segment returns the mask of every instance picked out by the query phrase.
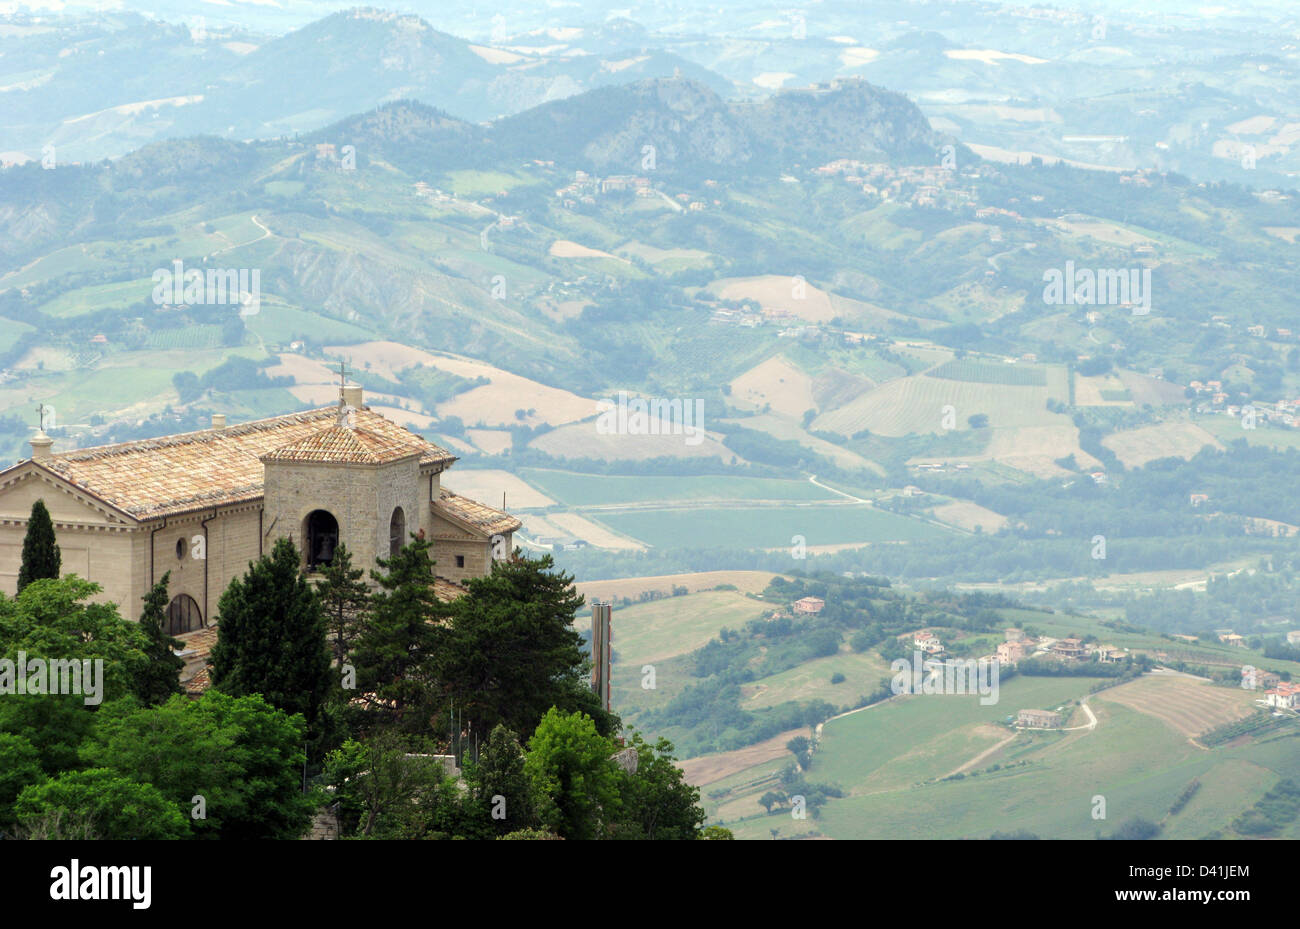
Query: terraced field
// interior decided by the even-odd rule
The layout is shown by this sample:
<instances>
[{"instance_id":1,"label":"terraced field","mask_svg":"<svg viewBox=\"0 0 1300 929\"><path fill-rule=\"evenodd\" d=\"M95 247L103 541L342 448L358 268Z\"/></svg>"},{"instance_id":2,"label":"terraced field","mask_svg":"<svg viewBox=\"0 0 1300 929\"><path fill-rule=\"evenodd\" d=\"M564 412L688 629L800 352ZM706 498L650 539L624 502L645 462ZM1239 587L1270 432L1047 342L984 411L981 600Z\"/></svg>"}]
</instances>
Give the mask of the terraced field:
<instances>
[{"instance_id":1,"label":"terraced field","mask_svg":"<svg viewBox=\"0 0 1300 929\"><path fill-rule=\"evenodd\" d=\"M1158 719L1180 733L1192 737L1249 715L1253 711L1257 694L1239 688L1217 687L1206 681L1178 675L1146 675L1139 680L1103 691L1097 699L1123 705Z\"/></svg>"},{"instance_id":2,"label":"terraced field","mask_svg":"<svg viewBox=\"0 0 1300 929\"><path fill-rule=\"evenodd\" d=\"M957 381L1016 386L1047 386L1047 381L1045 369L1020 365L1011 365L967 359L949 361L927 372L927 376Z\"/></svg>"}]
</instances>

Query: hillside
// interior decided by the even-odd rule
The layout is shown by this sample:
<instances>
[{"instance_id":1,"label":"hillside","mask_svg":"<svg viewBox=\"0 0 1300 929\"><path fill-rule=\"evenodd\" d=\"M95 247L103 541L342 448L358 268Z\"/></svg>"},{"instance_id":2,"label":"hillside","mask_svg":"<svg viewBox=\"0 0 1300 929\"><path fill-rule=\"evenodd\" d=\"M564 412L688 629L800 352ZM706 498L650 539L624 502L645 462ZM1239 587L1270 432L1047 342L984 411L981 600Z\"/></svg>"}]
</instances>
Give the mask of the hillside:
<instances>
[{"instance_id":1,"label":"hillside","mask_svg":"<svg viewBox=\"0 0 1300 929\"><path fill-rule=\"evenodd\" d=\"M727 587L616 605L615 707L629 722L668 733L690 755L680 766L701 790L710 816L746 839L788 838L891 839L907 833L920 810L929 838L989 838L992 834L1029 832L1048 839L1108 837L1122 821L1140 817L1160 825L1163 838L1248 837L1256 835L1252 809L1300 761L1300 724L1293 712L1270 716L1260 692L1241 686L1242 662L1290 677L1300 672L1300 655L1280 661L1213 640L1189 643L1091 617L1024 609L996 598L925 595L894 589L879 579L823 577L776 579L763 593L744 595ZM939 637L942 661L979 659L1014 634L1038 641L1042 657L1003 665L991 691L898 691L895 659L914 660L913 637L923 630ZM1050 644L1069 637L1117 650L1117 664L1050 658ZM1016 728L1021 709L1058 709L1062 722L1053 730ZM791 611L791 603L810 595L826 604L816 616ZM1271 836L1296 837L1300 823L1275 822ZM788 796L807 797L808 816L792 816Z\"/></svg>"},{"instance_id":2,"label":"hillside","mask_svg":"<svg viewBox=\"0 0 1300 929\"><path fill-rule=\"evenodd\" d=\"M933 131L909 100L855 79L736 103L683 76L602 88L482 126L414 101L391 102L296 139L242 143L209 136L159 142L100 165L17 166L0 172L1 447L9 460L21 456L39 402L59 443L89 444L199 427L213 411L244 419L328 401L342 360L383 410L457 452L462 467L511 474L530 548L561 548L563 563L587 578L785 567L793 551L831 569L1006 589L1046 604L1104 611L1176 632L1174 616L1261 633L1296 600L1290 537L1300 520L1292 492L1300 348L1290 321L1294 245L1268 231L1286 226L1291 195L1192 182L1175 175L987 163ZM657 435L602 431L599 402L621 392L702 411L695 437L660 419ZM1121 269L1151 283L1124 303L1053 302L1043 282L1066 269ZM194 300L154 291L174 270L257 274L257 293ZM1225 598L1219 620L1164 600L1194 587ZM421 27L420 48L452 54ZM1263 602L1244 592L1265 581L1275 587Z\"/></svg>"}]
</instances>

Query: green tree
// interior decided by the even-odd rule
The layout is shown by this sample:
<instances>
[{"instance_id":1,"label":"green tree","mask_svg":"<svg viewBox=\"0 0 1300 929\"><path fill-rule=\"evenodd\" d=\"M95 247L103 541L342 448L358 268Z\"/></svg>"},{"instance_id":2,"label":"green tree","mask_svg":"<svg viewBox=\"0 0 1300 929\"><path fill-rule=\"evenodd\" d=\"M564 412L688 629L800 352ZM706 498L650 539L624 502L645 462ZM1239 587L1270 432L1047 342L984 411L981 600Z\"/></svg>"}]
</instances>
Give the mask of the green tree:
<instances>
[{"instance_id":1,"label":"green tree","mask_svg":"<svg viewBox=\"0 0 1300 929\"><path fill-rule=\"evenodd\" d=\"M291 540L279 539L270 554L251 564L243 578L234 578L218 603L220 618L218 640L211 653L213 685L222 692L234 696L262 694L268 702L290 714L302 714L311 735L331 681L325 624L318 598L300 571L300 555Z\"/></svg>"},{"instance_id":2,"label":"green tree","mask_svg":"<svg viewBox=\"0 0 1300 929\"><path fill-rule=\"evenodd\" d=\"M398 839L463 838L485 838L491 831L446 772L441 759L425 753L410 752L400 731L390 729L379 732L370 742L347 741L326 759L325 781L333 786L343 833L368 838Z\"/></svg>"},{"instance_id":3,"label":"green tree","mask_svg":"<svg viewBox=\"0 0 1300 929\"><path fill-rule=\"evenodd\" d=\"M567 839L592 839L601 837L606 823L616 821L619 801L619 771L610 758L617 745L599 733L591 718L581 713L564 714L554 707L546 712L529 742L525 765L539 817L545 828Z\"/></svg>"},{"instance_id":4,"label":"green tree","mask_svg":"<svg viewBox=\"0 0 1300 929\"><path fill-rule=\"evenodd\" d=\"M340 665L348 660L355 637L362 625L370 600L371 591L364 580L364 570L352 567L351 553L341 541L334 550L332 561L318 570L319 581L317 593L322 605L334 658Z\"/></svg>"},{"instance_id":5,"label":"green tree","mask_svg":"<svg viewBox=\"0 0 1300 929\"><path fill-rule=\"evenodd\" d=\"M446 694L477 731L489 731L499 723L520 732L532 732L550 707L566 712L583 712L594 719L600 732L607 735L617 730L617 719L606 712L584 678L588 665L584 657L581 636L572 629L573 616L585 599L574 590L572 576L553 570L553 557L545 555L537 559L516 556L513 560L495 562L489 576L468 580L468 593L453 603L452 623L437 657L437 677Z\"/></svg>"},{"instance_id":6,"label":"green tree","mask_svg":"<svg viewBox=\"0 0 1300 929\"><path fill-rule=\"evenodd\" d=\"M441 623L449 614L448 606L437 598L429 540L414 538L392 558L378 561L383 573L371 572L380 589L374 595L369 613L357 638L353 655L357 666L359 685L364 692L373 693L379 704L391 706L391 719L401 723L411 707L427 707L431 693L431 661L442 637Z\"/></svg>"},{"instance_id":7,"label":"green tree","mask_svg":"<svg viewBox=\"0 0 1300 929\"><path fill-rule=\"evenodd\" d=\"M14 599L0 598L0 657L16 660L19 652L51 661L76 661L81 669L81 694L54 694L0 699L0 731L22 736L37 750L42 771L51 776L82 767L77 750L93 724L96 701L109 702L135 693L137 684L149 660L145 652L149 641L138 624L124 620L113 605L85 602L101 590L96 584L74 577L36 580Z\"/></svg>"},{"instance_id":8,"label":"green tree","mask_svg":"<svg viewBox=\"0 0 1300 929\"><path fill-rule=\"evenodd\" d=\"M714 824L707 826L698 833L697 838L703 840L734 840L734 834L728 829L722 826Z\"/></svg>"},{"instance_id":9,"label":"green tree","mask_svg":"<svg viewBox=\"0 0 1300 929\"><path fill-rule=\"evenodd\" d=\"M525 756L516 734L501 724L492 730L476 761L466 761L465 776L474 797L485 811L494 830L502 835L534 826L537 822L532 800L530 782L525 771Z\"/></svg>"},{"instance_id":10,"label":"green tree","mask_svg":"<svg viewBox=\"0 0 1300 929\"><path fill-rule=\"evenodd\" d=\"M695 838L706 817L699 803L699 790L685 781L683 771L674 764L673 744L662 737L652 745L646 742L638 732L633 732L628 746L638 753L637 771L630 773L618 768L620 799L618 821L622 837L652 840L687 840Z\"/></svg>"},{"instance_id":11,"label":"green tree","mask_svg":"<svg viewBox=\"0 0 1300 929\"><path fill-rule=\"evenodd\" d=\"M1158 824L1141 817L1131 817L1123 822L1109 838L1127 841L1154 839L1160 832L1161 828Z\"/></svg>"},{"instance_id":12,"label":"green tree","mask_svg":"<svg viewBox=\"0 0 1300 929\"><path fill-rule=\"evenodd\" d=\"M32 507L22 549L21 564L17 582L17 592L21 593L33 581L46 578L57 579L61 571L61 553L56 541L54 526L43 499L37 499Z\"/></svg>"},{"instance_id":13,"label":"green tree","mask_svg":"<svg viewBox=\"0 0 1300 929\"><path fill-rule=\"evenodd\" d=\"M500 840L523 841L552 840L559 840L562 838L554 833L541 829L523 829L500 836Z\"/></svg>"},{"instance_id":14,"label":"green tree","mask_svg":"<svg viewBox=\"0 0 1300 929\"><path fill-rule=\"evenodd\" d=\"M147 640L139 624L122 619L113 604L86 602L102 591L98 585L73 576L33 581L14 599L0 599L0 657L16 659L18 650L46 660L56 659L84 661L102 659L102 680L83 675L83 691L100 685L101 693L84 695L106 702L134 692L135 683L148 659L145 652Z\"/></svg>"},{"instance_id":15,"label":"green tree","mask_svg":"<svg viewBox=\"0 0 1300 929\"><path fill-rule=\"evenodd\" d=\"M172 383L182 404L188 404L199 398L202 393L202 387L199 378L195 373L188 371L179 371L172 376Z\"/></svg>"},{"instance_id":16,"label":"green tree","mask_svg":"<svg viewBox=\"0 0 1300 929\"><path fill-rule=\"evenodd\" d=\"M58 778L24 788L14 807L20 827L26 832L48 836L52 825L69 821L85 823L78 837L86 837L85 832L98 839L179 839L189 835L188 823L179 810L152 785L138 782L115 771L102 768L63 773Z\"/></svg>"},{"instance_id":17,"label":"green tree","mask_svg":"<svg viewBox=\"0 0 1300 929\"><path fill-rule=\"evenodd\" d=\"M291 716L274 707L259 695L235 697L211 690L198 701L178 695L157 707L139 708L126 702L106 707L96 715L95 729L83 744L82 755L91 765L150 783L189 821L200 799L204 817L192 820L195 837L231 839L297 839L304 834L320 798L302 791L304 722L301 716Z\"/></svg>"},{"instance_id":18,"label":"green tree","mask_svg":"<svg viewBox=\"0 0 1300 929\"><path fill-rule=\"evenodd\" d=\"M47 696L39 698L16 699L9 697L0 700L0 732L22 738L35 748L41 770L47 775L53 776L65 771L80 768L79 749L82 742L91 730L95 716L79 696Z\"/></svg>"},{"instance_id":19,"label":"green tree","mask_svg":"<svg viewBox=\"0 0 1300 929\"><path fill-rule=\"evenodd\" d=\"M24 788L45 779L40 762L40 754L30 741L20 735L0 731L0 837L11 831L14 823L14 802Z\"/></svg>"},{"instance_id":20,"label":"green tree","mask_svg":"<svg viewBox=\"0 0 1300 929\"><path fill-rule=\"evenodd\" d=\"M144 605L138 624L146 640L144 651L146 659L136 677L135 694L144 705L156 705L183 691L178 680L185 663L176 653L182 643L164 633L163 627L166 622L166 609L169 602L168 588L170 572L166 572L143 599Z\"/></svg>"}]
</instances>

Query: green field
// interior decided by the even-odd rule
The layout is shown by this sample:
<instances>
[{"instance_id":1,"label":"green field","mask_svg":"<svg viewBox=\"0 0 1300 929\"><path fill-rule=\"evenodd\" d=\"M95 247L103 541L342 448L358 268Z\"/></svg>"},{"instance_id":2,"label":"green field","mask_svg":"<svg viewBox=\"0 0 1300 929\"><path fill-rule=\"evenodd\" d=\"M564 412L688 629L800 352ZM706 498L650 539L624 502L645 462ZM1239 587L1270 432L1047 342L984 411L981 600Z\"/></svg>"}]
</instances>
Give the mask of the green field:
<instances>
[{"instance_id":1,"label":"green field","mask_svg":"<svg viewBox=\"0 0 1300 929\"><path fill-rule=\"evenodd\" d=\"M816 819L793 821L788 813L764 814L755 798L773 784L760 785L746 796L731 796L709 812L724 819L740 838L768 838L773 827L785 837L813 831L836 838L985 838L994 832L1024 829L1047 838L1089 838L1107 834L1134 815L1165 824L1165 838L1197 838L1225 826L1300 760L1300 738L1275 737L1271 743L1206 752L1154 718L1116 704L1092 702L1099 719L1098 729L1063 733L1022 733L954 780L938 781L1013 733L989 724L1022 707L1048 707L1086 693L1091 678L1016 678L1004 683L998 705L982 708L975 697L909 696L828 723L808 780L839 785L848 795L830 801ZM1201 790L1182 812L1168 817L1168 808L1193 778L1201 780ZM1106 798L1106 819L1093 819L1094 797Z\"/></svg>"},{"instance_id":2,"label":"green field","mask_svg":"<svg viewBox=\"0 0 1300 929\"><path fill-rule=\"evenodd\" d=\"M245 323L249 330L262 338L273 342L284 343L305 337L337 344L349 344L373 338L372 331L353 324L283 304L268 302L264 297L258 314L246 318Z\"/></svg>"},{"instance_id":3,"label":"green field","mask_svg":"<svg viewBox=\"0 0 1300 929\"><path fill-rule=\"evenodd\" d=\"M135 280L88 286L67 291L39 307L40 312L58 318L74 317L107 309L127 307L150 298L155 285L150 277Z\"/></svg>"},{"instance_id":4,"label":"green field","mask_svg":"<svg viewBox=\"0 0 1300 929\"><path fill-rule=\"evenodd\" d=\"M1263 424L1254 429L1243 429L1241 423L1237 418L1225 416L1202 416L1196 418L1195 422L1223 442L1228 443L1243 439L1250 445L1269 447L1279 449L1300 448L1300 430Z\"/></svg>"},{"instance_id":5,"label":"green field","mask_svg":"<svg viewBox=\"0 0 1300 929\"><path fill-rule=\"evenodd\" d=\"M759 679L742 687L744 709L775 706L789 700L823 700L835 706L852 706L862 694L874 692L882 680L891 676L888 664L874 650L865 653L845 652L808 661L780 673ZM830 682L835 673L844 675L844 680L836 685Z\"/></svg>"},{"instance_id":6,"label":"green field","mask_svg":"<svg viewBox=\"0 0 1300 929\"><path fill-rule=\"evenodd\" d=\"M599 514L598 520L618 531L656 547L673 548L789 548L794 536L804 536L807 546L913 540L938 536L948 531L934 525L866 506L846 505L842 506L791 506L642 510Z\"/></svg>"},{"instance_id":7,"label":"green field","mask_svg":"<svg viewBox=\"0 0 1300 929\"><path fill-rule=\"evenodd\" d=\"M25 334L34 330L34 327L27 323L12 319L4 318L0 322L0 353L9 352Z\"/></svg>"},{"instance_id":8,"label":"green field","mask_svg":"<svg viewBox=\"0 0 1300 929\"><path fill-rule=\"evenodd\" d=\"M926 373L930 377L941 378L960 381L1018 386L1047 386L1046 372L1039 368L963 359L950 361Z\"/></svg>"},{"instance_id":9,"label":"green field","mask_svg":"<svg viewBox=\"0 0 1300 929\"><path fill-rule=\"evenodd\" d=\"M220 347L222 338L222 327L217 325L193 325L179 328L156 330L150 333L147 344L151 348L163 350L182 349L210 349Z\"/></svg>"},{"instance_id":10,"label":"green field","mask_svg":"<svg viewBox=\"0 0 1300 929\"><path fill-rule=\"evenodd\" d=\"M447 173L442 186L463 199L495 194L499 190L508 190L521 185L536 183L533 179L495 171L456 170Z\"/></svg>"},{"instance_id":11,"label":"green field","mask_svg":"<svg viewBox=\"0 0 1300 929\"><path fill-rule=\"evenodd\" d=\"M292 197L302 192L306 184L301 181L273 181L266 183L263 187L264 191L271 196L286 197Z\"/></svg>"},{"instance_id":12,"label":"green field","mask_svg":"<svg viewBox=\"0 0 1300 929\"><path fill-rule=\"evenodd\" d=\"M769 478L734 477L717 475L681 476L608 476L529 468L519 471L523 478L553 498L571 506L594 506L625 503L705 500L732 500L747 501L766 500L795 501L834 500L836 495L806 481Z\"/></svg>"},{"instance_id":13,"label":"green field","mask_svg":"<svg viewBox=\"0 0 1300 929\"><path fill-rule=\"evenodd\" d=\"M1038 371L1045 381L1036 385L992 383L923 375L895 379L872 389L839 407L820 415L813 421L812 428L851 436L864 429L881 436L898 437L922 433L942 433L946 428L967 429L969 418L977 413L987 415L991 426L999 428L1071 424L1068 417L1047 411L1047 399L1065 400L1065 377ZM951 417L950 426L945 426L945 415Z\"/></svg>"},{"instance_id":14,"label":"green field","mask_svg":"<svg viewBox=\"0 0 1300 929\"><path fill-rule=\"evenodd\" d=\"M865 789L880 782L897 783L899 765L931 740L945 738L954 730L982 723L996 723L1024 708L1052 708L1068 700L1084 696L1096 679L1079 677L1067 678L1030 677L1018 676L1000 685L997 702L984 707L976 695L916 695L894 698L885 704L827 723L817 766L818 779ZM957 754L935 760L936 768L913 771L916 777L942 776L970 757Z\"/></svg>"},{"instance_id":15,"label":"green field","mask_svg":"<svg viewBox=\"0 0 1300 929\"><path fill-rule=\"evenodd\" d=\"M618 662L631 668L696 650L702 647L724 627L739 628L752 619L759 618L769 608L737 591L706 591L616 608L614 621L615 635L613 642ZM582 629L590 626L590 615L575 619L574 628Z\"/></svg>"}]
</instances>

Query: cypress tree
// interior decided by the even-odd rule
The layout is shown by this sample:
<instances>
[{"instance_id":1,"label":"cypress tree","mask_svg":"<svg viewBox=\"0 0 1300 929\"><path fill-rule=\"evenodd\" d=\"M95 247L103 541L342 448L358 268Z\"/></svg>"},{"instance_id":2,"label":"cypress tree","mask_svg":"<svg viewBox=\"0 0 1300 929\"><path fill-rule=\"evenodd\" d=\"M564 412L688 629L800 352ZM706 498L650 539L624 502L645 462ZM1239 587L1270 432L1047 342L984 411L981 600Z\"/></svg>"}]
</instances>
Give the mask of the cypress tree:
<instances>
[{"instance_id":1,"label":"cypress tree","mask_svg":"<svg viewBox=\"0 0 1300 929\"><path fill-rule=\"evenodd\" d=\"M239 697L258 693L279 710L303 715L312 734L330 683L330 662L324 617L316 594L301 572L298 548L289 539L279 539L270 554L252 563L244 576L233 580L219 601L218 640L211 653L213 685L224 694Z\"/></svg>"},{"instance_id":2,"label":"cypress tree","mask_svg":"<svg viewBox=\"0 0 1300 929\"><path fill-rule=\"evenodd\" d=\"M162 631L166 620L166 608L170 601L168 591L170 572L167 572L143 599L144 606L138 623L148 641L144 651L147 659L136 677L134 691L141 702L147 706L156 706L182 691L179 681L179 674L186 662L174 653L182 644Z\"/></svg>"},{"instance_id":3,"label":"cypress tree","mask_svg":"<svg viewBox=\"0 0 1300 929\"><path fill-rule=\"evenodd\" d=\"M23 545L22 558L17 587L19 593L33 581L47 578L58 579L61 571L61 552L56 542L54 526L43 499L39 499L33 504Z\"/></svg>"}]
</instances>

